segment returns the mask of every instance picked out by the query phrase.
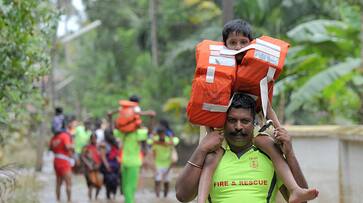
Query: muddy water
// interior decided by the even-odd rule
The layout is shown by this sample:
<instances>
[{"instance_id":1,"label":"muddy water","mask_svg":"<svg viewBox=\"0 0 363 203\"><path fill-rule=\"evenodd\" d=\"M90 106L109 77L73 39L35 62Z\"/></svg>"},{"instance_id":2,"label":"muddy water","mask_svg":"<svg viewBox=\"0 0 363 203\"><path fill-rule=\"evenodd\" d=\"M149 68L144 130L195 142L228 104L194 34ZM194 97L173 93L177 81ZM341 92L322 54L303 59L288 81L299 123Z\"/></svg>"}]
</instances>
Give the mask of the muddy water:
<instances>
[{"instance_id":1,"label":"muddy water","mask_svg":"<svg viewBox=\"0 0 363 203\"><path fill-rule=\"evenodd\" d=\"M153 176L151 172L146 171L141 173L140 180L138 190L136 194L136 203L171 203L178 202L175 197L175 189L174 189L177 172L181 169L173 169L171 173L171 179L170 190L167 198L156 198L153 187L154 187ZM43 186L41 191L38 193L40 203L51 203L56 202L55 193L55 177L52 164L53 156L51 153L45 153L44 158L44 164L42 172L38 174L38 178L42 183ZM72 203L116 203L124 202L123 196L118 192L116 200L112 201L106 199L105 188L102 188L97 201L95 200L89 201L87 194L87 188L85 180L82 175L73 175L72 184ZM63 185L61 192L61 202L66 202L65 189ZM161 191L160 196L164 195Z\"/></svg>"}]
</instances>

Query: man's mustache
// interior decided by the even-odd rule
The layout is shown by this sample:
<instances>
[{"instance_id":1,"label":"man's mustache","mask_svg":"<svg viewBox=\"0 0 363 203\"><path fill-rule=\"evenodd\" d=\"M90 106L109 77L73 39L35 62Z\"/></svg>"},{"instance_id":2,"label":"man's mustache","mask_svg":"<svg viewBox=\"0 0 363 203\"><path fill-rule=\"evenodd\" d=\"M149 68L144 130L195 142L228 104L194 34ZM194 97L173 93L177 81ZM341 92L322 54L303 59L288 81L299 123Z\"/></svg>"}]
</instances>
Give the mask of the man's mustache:
<instances>
[{"instance_id":1,"label":"man's mustache","mask_svg":"<svg viewBox=\"0 0 363 203\"><path fill-rule=\"evenodd\" d=\"M249 135L245 132L241 130L240 131L236 131L228 133L232 136L245 136Z\"/></svg>"}]
</instances>

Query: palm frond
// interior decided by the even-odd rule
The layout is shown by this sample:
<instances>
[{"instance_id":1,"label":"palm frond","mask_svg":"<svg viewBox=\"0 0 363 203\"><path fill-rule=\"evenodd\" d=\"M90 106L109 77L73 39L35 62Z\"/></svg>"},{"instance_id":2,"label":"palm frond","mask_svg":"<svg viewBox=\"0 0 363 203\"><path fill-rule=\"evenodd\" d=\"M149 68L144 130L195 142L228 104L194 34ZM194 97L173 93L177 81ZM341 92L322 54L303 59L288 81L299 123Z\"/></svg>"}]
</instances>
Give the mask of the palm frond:
<instances>
[{"instance_id":1,"label":"palm frond","mask_svg":"<svg viewBox=\"0 0 363 203\"><path fill-rule=\"evenodd\" d=\"M349 59L344 62L335 65L325 70L320 72L316 75L307 81L302 87L292 94L290 103L286 109L286 113L290 115L305 103L305 102L310 100L322 91L323 89L331 84L339 78L349 73L355 69L359 67L361 59L354 58L353 59Z\"/></svg>"},{"instance_id":2,"label":"palm frond","mask_svg":"<svg viewBox=\"0 0 363 203\"><path fill-rule=\"evenodd\" d=\"M315 20L304 23L297 26L291 30L287 33L288 37L296 42L311 42L316 43L328 41L338 41L339 39L335 36L329 32L328 27L332 27L343 30L348 28L348 25L340 21L332 20L325 20L321 19L319 20Z\"/></svg>"},{"instance_id":3,"label":"palm frond","mask_svg":"<svg viewBox=\"0 0 363 203\"><path fill-rule=\"evenodd\" d=\"M198 42L202 41L204 39L216 40L217 38L221 36L221 28L216 25L211 25L209 28L205 29L200 32L195 33L195 37L190 37L187 39L177 44L167 56L166 59L165 64L168 65L173 64L173 63L179 55L186 51L191 51L195 50L195 46L196 46Z\"/></svg>"}]
</instances>

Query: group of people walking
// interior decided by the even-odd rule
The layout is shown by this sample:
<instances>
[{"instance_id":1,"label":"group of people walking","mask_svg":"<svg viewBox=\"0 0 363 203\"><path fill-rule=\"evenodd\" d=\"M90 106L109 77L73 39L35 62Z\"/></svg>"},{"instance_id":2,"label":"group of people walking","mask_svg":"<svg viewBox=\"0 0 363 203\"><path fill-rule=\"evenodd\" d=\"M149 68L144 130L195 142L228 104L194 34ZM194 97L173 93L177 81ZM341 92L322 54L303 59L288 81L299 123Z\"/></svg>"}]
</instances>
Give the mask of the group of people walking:
<instances>
[{"instance_id":1,"label":"group of people walking","mask_svg":"<svg viewBox=\"0 0 363 203\"><path fill-rule=\"evenodd\" d=\"M268 92L267 84L272 88L269 77L274 75L278 64L283 67L283 58L280 65L275 57L286 56L288 44L282 43L282 48L273 43L281 41L267 37L253 40L250 24L237 18L225 24L222 33L223 42L205 41L198 45L200 50L197 59L198 68L204 69L196 72L192 88L192 95L187 108L189 119L192 123L207 126L207 134L201 141L179 175L176 184L176 198L182 202L192 201L198 195L198 203L213 202L274 202L275 196L278 190L289 203L300 203L315 199L319 194L318 190L309 188L295 156L290 137L286 129L282 127L271 105L272 91ZM155 172L155 193L158 198L163 184L165 197L169 189L169 172L176 160L173 150L178 141L166 120L161 120L156 127L150 123L147 128L142 127L140 116L155 117L155 111L142 111L138 105L140 99L134 95L128 101L120 100L120 109L108 113L109 125L101 136L94 134L79 137L89 128L86 126L75 130L74 118L66 119L57 108L52 127L54 135L49 145L55 154L54 167L57 178L56 188L57 200L60 196L59 189L63 181L66 183L68 200L70 200L71 191L72 143L75 139L77 160L85 166L85 175L89 188L89 197L92 198L92 187L96 187L96 197L103 182L106 187L107 198L114 197L118 186L122 189L126 203L134 203L141 166L149 161L148 155L153 161L151 167ZM247 75L246 70L253 71L250 75L261 72L260 67L268 68L267 76L259 81L257 91L248 92ZM221 102L223 97L230 104L227 106L203 101L213 93L217 93L209 102ZM236 80L228 80L219 74L223 70L232 76L239 74ZM113 129L112 114L119 112L119 116ZM261 50L246 53L248 46ZM227 88L234 85L240 88L233 92ZM266 130L272 122L275 129ZM262 94L261 85L269 94ZM252 61L259 65L255 67L250 65ZM86 144L83 137L88 138L90 143ZM100 172L104 181L99 181ZM217 85L222 83L220 92ZM281 55L283 47L286 55ZM273 52L273 57L266 53ZM259 96L261 101L255 99ZM72 137L74 131L76 137ZM232 83L237 81L238 85Z\"/></svg>"},{"instance_id":2,"label":"group of people walking","mask_svg":"<svg viewBox=\"0 0 363 203\"><path fill-rule=\"evenodd\" d=\"M135 195L139 182L139 176L141 172L141 168L151 169L155 176L155 194L159 198L162 184L164 182L164 197L168 196L169 186L169 174L171 169L177 158L175 148L179 141L170 127L167 120L163 119L155 123L155 111L142 111L140 108L136 113L143 116L149 116L149 124L146 128L141 124L131 132L126 133L117 129L112 118L112 114L121 110L108 113L108 119L102 122L89 119L80 124L74 116L64 116L62 107L55 108L55 115L52 121L52 128L53 136L49 143L49 148L54 154L54 167L56 178L56 197L59 202L61 195L61 186L64 181L66 188L67 200L71 202L72 173L77 174L84 174L88 189L88 197L97 199L101 189L104 185L107 199L115 199L118 191L123 195L126 203L135 203ZM137 98L134 95L130 100Z\"/></svg>"}]
</instances>

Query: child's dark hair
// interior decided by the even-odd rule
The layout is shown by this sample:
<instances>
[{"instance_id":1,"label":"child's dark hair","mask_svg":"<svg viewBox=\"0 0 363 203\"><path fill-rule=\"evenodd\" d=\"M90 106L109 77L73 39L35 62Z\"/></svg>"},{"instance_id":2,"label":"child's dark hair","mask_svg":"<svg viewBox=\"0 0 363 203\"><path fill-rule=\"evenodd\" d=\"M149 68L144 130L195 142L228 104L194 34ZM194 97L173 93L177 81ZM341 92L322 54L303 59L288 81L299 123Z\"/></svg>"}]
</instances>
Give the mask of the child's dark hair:
<instances>
[{"instance_id":1,"label":"child's dark hair","mask_svg":"<svg viewBox=\"0 0 363 203\"><path fill-rule=\"evenodd\" d=\"M133 95L129 97L129 101L135 102L139 103L140 101L140 97L136 95Z\"/></svg>"},{"instance_id":2,"label":"child's dark hair","mask_svg":"<svg viewBox=\"0 0 363 203\"><path fill-rule=\"evenodd\" d=\"M166 130L170 130L170 126L168 121L166 119L162 118L162 120L161 118L159 122L160 124L160 125L164 127Z\"/></svg>"},{"instance_id":3,"label":"child's dark hair","mask_svg":"<svg viewBox=\"0 0 363 203\"><path fill-rule=\"evenodd\" d=\"M107 130L106 128L104 132L105 140L106 142L117 147L118 145L116 140L113 134L113 130L109 128L107 128Z\"/></svg>"},{"instance_id":4,"label":"child's dark hair","mask_svg":"<svg viewBox=\"0 0 363 203\"><path fill-rule=\"evenodd\" d=\"M229 108L229 110L232 108L237 108L250 109L252 114L253 120L255 120L256 110L256 102L250 95L243 93L235 93L232 100L231 104Z\"/></svg>"},{"instance_id":5,"label":"child's dark hair","mask_svg":"<svg viewBox=\"0 0 363 203\"><path fill-rule=\"evenodd\" d=\"M226 41L230 33L242 34L246 37L251 41L253 40L251 27L249 23L240 19L236 19L230 21L225 24L223 29L222 34L224 44L226 44Z\"/></svg>"},{"instance_id":6,"label":"child's dark hair","mask_svg":"<svg viewBox=\"0 0 363 203\"><path fill-rule=\"evenodd\" d=\"M97 140L97 136L95 132L93 130L90 136L90 139L91 141L94 136Z\"/></svg>"},{"instance_id":7,"label":"child's dark hair","mask_svg":"<svg viewBox=\"0 0 363 203\"><path fill-rule=\"evenodd\" d=\"M62 114L63 112L63 108L61 107L56 107L55 110L55 114L58 115Z\"/></svg>"}]
</instances>

